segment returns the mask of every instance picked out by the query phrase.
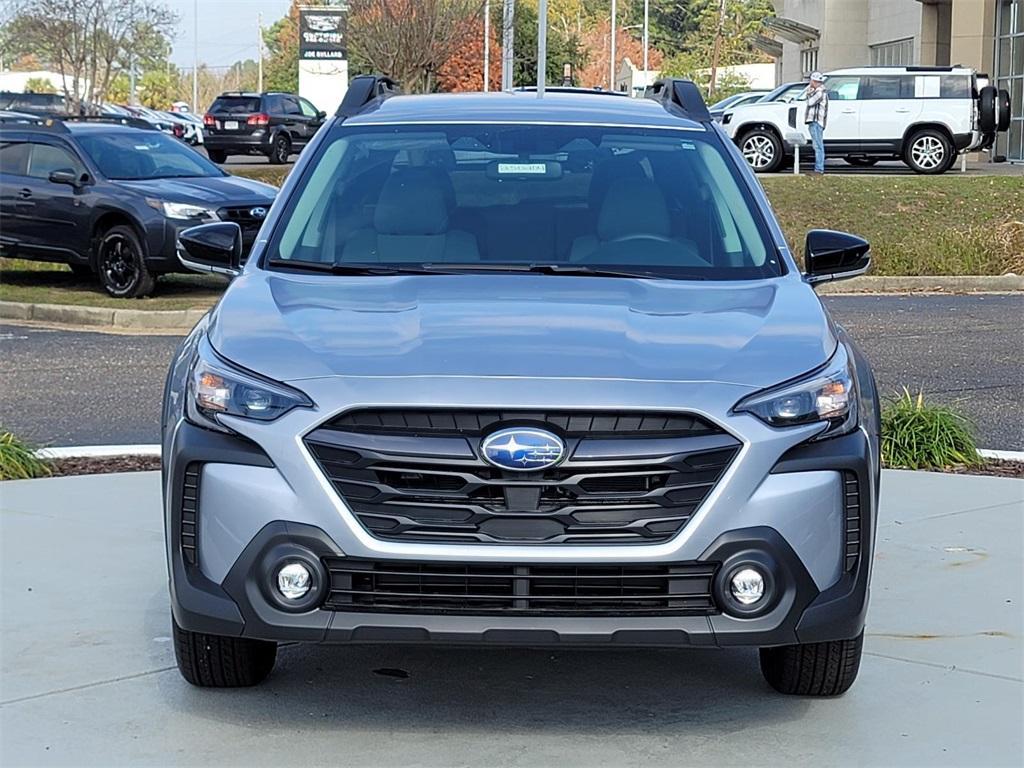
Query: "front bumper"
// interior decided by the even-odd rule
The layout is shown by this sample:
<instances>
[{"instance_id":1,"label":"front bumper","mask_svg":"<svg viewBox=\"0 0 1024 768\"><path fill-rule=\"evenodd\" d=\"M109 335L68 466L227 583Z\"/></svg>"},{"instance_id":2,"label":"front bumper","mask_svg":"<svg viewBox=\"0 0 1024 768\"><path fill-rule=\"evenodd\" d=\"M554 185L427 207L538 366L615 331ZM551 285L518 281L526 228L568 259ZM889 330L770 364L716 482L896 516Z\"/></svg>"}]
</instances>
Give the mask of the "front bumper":
<instances>
[{"instance_id":1,"label":"front bumper","mask_svg":"<svg viewBox=\"0 0 1024 768\"><path fill-rule=\"evenodd\" d=\"M866 612L877 493L877 472L868 440L861 431L825 442L796 444L778 451L746 493L741 490L745 470L758 471L758 457L747 450L684 532L667 544L625 547L535 547L384 544L334 510L338 498L318 480L305 489L295 475L312 470L285 466L284 454L272 456L247 439L216 433L179 421L165 455L165 501L172 607L178 625L188 630L265 639L355 643L366 642L629 646L740 645L767 646L850 638L860 633ZM776 584L775 599L763 615L745 619L716 609L703 615L612 616L454 615L314 609L296 613L282 610L268 594L271 570L284 556L322 563L324 557L452 563L464 562L597 563L701 563L715 565L716 606L723 607L722 584L731 564L753 558L767 566ZM849 509L844 508L845 478L853 477L860 491L855 513L858 532L855 557L848 558ZM192 491L200 514L190 517L182 497L190 492L188 477L199 478ZM195 562L183 556L183 531L195 548ZM317 515L316 500L330 499L331 514Z\"/></svg>"}]
</instances>

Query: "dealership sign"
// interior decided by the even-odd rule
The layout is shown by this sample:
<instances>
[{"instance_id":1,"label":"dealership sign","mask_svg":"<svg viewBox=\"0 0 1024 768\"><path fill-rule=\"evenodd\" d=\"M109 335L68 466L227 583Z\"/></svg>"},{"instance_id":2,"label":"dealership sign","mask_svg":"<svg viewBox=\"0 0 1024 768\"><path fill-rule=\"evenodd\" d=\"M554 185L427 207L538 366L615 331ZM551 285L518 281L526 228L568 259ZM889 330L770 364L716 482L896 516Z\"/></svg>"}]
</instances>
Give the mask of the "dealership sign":
<instances>
[{"instance_id":1,"label":"dealership sign","mask_svg":"<svg viewBox=\"0 0 1024 768\"><path fill-rule=\"evenodd\" d=\"M347 60L346 41L346 33L347 9L338 7L304 7L299 10L299 59L316 60Z\"/></svg>"}]
</instances>

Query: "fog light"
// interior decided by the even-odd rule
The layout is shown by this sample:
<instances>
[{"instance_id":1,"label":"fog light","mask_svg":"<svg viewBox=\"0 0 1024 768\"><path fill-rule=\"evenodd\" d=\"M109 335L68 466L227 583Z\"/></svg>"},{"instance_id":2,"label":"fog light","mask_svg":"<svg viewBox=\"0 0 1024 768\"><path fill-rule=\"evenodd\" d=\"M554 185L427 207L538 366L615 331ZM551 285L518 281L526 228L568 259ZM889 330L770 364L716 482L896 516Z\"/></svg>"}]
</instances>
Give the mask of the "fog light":
<instances>
[{"instance_id":1,"label":"fog light","mask_svg":"<svg viewBox=\"0 0 1024 768\"><path fill-rule=\"evenodd\" d=\"M753 605L763 598L765 591L765 578L758 570L751 568L744 568L734 574L730 581L730 590L733 597L737 602L745 606Z\"/></svg>"},{"instance_id":2,"label":"fog light","mask_svg":"<svg viewBox=\"0 0 1024 768\"><path fill-rule=\"evenodd\" d=\"M281 568L277 575L277 588L283 596L291 600L298 600L308 593L312 584L312 580L310 572L305 565L298 563L291 563Z\"/></svg>"}]
</instances>

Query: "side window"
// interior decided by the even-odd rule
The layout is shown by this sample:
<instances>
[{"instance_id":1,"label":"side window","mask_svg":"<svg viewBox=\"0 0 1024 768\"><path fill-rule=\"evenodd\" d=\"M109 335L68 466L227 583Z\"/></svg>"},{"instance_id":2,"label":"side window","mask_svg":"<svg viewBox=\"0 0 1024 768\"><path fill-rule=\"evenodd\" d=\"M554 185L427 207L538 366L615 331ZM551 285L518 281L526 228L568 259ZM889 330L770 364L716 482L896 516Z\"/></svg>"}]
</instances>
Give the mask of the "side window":
<instances>
[{"instance_id":1,"label":"side window","mask_svg":"<svg viewBox=\"0 0 1024 768\"><path fill-rule=\"evenodd\" d=\"M830 100L845 101L856 100L860 98L859 92L860 88L860 77L854 77L838 76L830 78L826 81L826 86Z\"/></svg>"},{"instance_id":2,"label":"side window","mask_svg":"<svg viewBox=\"0 0 1024 768\"><path fill-rule=\"evenodd\" d=\"M860 98L870 100L881 100L910 99L914 98L914 76L898 76L894 75L886 76L879 75L864 78L861 88Z\"/></svg>"},{"instance_id":3,"label":"side window","mask_svg":"<svg viewBox=\"0 0 1024 768\"><path fill-rule=\"evenodd\" d=\"M303 114L295 97L289 96L282 96L281 98L285 114L294 115L299 115Z\"/></svg>"},{"instance_id":4,"label":"side window","mask_svg":"<svg viewBox=\"0 0 1024 768\"><path fill-rule=\"evenodd\" d=\"M29 144L22 142L2 142L0 146L0 173L22 176L26 175L29 151Z\"/></svg>"},{"instance_id":5,"label":"side window","mask_svg":"<svg viewBox=\"0 0 1024 768\"><path fill-rule=\"evenodd\" d=\"M308 117L314 118L318 116L319 112L315 106L307 100L300 97L298 101L302 114Z\"/></svg>"},{"instance_id":6,"label":"side window","mask_svg":"<svg viewBox=\"0 0 1024 768\"><path fill-rule=\"evenodd\" d=\"M32 143L27 175L34 178L47 179L51 172L59 170L72 170L78 173L82 173L84 169L80 161L65 149L50 144Z\"/></svg>"},{"instance_id":7,"label":"side window","mask_svg":"<svg viewBox=\"0 0 1024 768\"><path fill-rule=\"evenodd\" d=\"M940 98L946 98L967 99L972 97L971 81L970 77L959 75L945 75L940 77ZM1021 56L1024 57L1024 38L1021 38L1018 44L1022 50Z\"/></svg>"},{"instance_id":8,"label":"side window","mask_svg":"<svg viewBox=\"0 0 1024 768\"><path fill-rule=\"evenodd\" d=\"M282 106L278 97L274 95L265 95L262 99L262 111L268 114L282 114Z\"/></svg>"}]
</instances>

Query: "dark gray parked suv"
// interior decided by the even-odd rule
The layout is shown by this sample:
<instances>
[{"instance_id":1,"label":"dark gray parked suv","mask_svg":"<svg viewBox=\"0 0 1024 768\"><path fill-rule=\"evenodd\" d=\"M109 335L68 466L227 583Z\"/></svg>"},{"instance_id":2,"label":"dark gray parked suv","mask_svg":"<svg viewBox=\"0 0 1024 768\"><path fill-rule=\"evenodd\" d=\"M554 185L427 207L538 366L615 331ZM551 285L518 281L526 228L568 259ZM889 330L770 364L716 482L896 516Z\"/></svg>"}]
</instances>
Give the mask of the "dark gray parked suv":
<instances>
[{"instance_id":1,"label":"dark gray parked suv","mask_svg":"<svg viewBox=\"0 0 1024 768\"><path fill-rule=\"evenodd\" d=\"M275 92L262 93L226 92L217 98L204 116L204 146L211 160L221 164L231 154L263 154L274 164L286 163L292 154L300 151L312 138L327 116L307 100L294 94Z\"/></svg>"},{"instance_id":2,"label":"dark gray parked suv","mask_svg":"<svg viewBox=\"0 0 1024 768\"><path fill-rule=\"evenodd\" d=\"M221 301L182 344L169 371L163 415L164 503L175 643L180 671L195 686L251 686L272 672L278 642L640 647L757 646L767 682L783 693L836 696L853 684L861 656L878 498L878 399L870 366L816 297L812 284L864 272L869 246L858 237L829 231L809 232L802 274L755 178L689 81L662 81L648 100L573 92L395 96L390 80L356 77L338 113L298 161L242 269L238 231L230 222L200 226L181 234L183 256L196 268L238 274Z\"/></svg>"}]
</instances>

